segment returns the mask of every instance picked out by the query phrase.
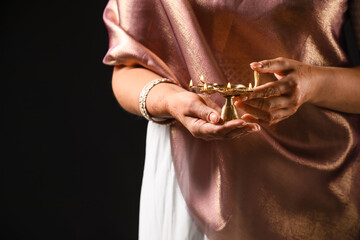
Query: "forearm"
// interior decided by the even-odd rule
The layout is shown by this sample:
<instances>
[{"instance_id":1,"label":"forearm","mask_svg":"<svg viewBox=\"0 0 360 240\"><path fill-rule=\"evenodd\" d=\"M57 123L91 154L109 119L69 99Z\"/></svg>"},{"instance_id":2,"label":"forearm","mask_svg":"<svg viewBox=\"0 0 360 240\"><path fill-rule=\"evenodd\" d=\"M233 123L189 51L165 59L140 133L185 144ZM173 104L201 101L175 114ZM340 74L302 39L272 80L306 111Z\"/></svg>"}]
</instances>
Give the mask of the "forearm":
<instances>
[{"instance_id":1,"label":"forearm","mask_svg":"<svg viewBox=\"0 0 360 240\"><path fill-rule=\"evenodd\" d=\"M137 115L141 115L139 107L139 97L142 90L147 83L151 81L163 77L147 69L139 67L121 67L115 66L114 68L112 82L113 91L116 98L120 105L127 111ZM161 117L166 118L171 117L167 107L166 98L168 94L185 90L175 84L167 83L162 83L153 87L149 93L146 102L146 107L150 115L154 117Z\"/></svg>"},{"instance_id":2,"label":"forearm","mask_svg":"<svg viewBox=\"0 0 360 240\"><path fill-rule=\"evenodd\" d=\"M312 94L311 99L308 101L316 105L334 110L343 112L359 114L360 112L360 67L350 68L324 67L315 67L314 69L313 78L314 86L310 86L315 90Z\"/></svg>"}]
</instances>

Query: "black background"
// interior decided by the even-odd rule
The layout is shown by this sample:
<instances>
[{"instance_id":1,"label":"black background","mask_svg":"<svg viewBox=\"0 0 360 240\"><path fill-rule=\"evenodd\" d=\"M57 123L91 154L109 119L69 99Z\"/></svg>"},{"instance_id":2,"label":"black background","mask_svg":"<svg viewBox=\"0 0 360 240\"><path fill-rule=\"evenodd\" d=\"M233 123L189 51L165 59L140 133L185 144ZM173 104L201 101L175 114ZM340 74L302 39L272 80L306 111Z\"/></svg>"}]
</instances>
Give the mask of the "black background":
<instances>
[{"instance_id":1,"label":"black background","mask_svg":"<svg viewBox=\"0 0 360 240\"><path fill-rule=\"evenodd\" d=\"M137 239L138 209L145 143L146 121L131 115L122 110L113 96L111 85L112 67L102 65L102 59L107 50L108 42L107 32L102 20L102 13L108 1L102 0L94 1L12 1L1 3L1 86L2 100L1 135L3 139L1 161L1 227L0 234L7 237L1 239Z\"/></svg>"},{"instance_id":2,"label":"black background","mask_svg":"<svg viewBox=\"0 0 360 240\"><path fill-rule=\"evenodd\" d=\"M137 239L139 197L144 154L146 122L140 118L130 115L120 108L113 96L111 85L112 67L102 65L102 59L107 50L108 39L106 30L102 21L102 13L107 1L103 0L90 1L23 1L1 2L1 87L2 99L1 136L3 140L1 164L1 239ZM349 43L354 50L354 42Z\"/></svg>"}]
</instances>

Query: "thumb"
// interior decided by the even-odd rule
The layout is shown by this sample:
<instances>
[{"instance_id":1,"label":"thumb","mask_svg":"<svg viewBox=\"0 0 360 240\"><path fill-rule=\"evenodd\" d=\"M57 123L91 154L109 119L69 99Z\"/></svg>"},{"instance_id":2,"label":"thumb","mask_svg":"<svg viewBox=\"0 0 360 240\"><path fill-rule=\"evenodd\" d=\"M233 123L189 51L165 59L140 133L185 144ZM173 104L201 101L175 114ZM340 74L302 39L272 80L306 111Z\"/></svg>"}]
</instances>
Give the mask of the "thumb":
<instances>
[{"instance_id":1,"label":"thumb","mask_svg":"<svg viewBox=\"0 0 360 240\"><path fill-rule=\"evenodd\" d=\"M203 102L200 101L193 104L191 111L194 116L204 120L211 123L215 124L219 122L220 120L220 115L213 109L203 103Z\"/></svg>"}]
</instances>

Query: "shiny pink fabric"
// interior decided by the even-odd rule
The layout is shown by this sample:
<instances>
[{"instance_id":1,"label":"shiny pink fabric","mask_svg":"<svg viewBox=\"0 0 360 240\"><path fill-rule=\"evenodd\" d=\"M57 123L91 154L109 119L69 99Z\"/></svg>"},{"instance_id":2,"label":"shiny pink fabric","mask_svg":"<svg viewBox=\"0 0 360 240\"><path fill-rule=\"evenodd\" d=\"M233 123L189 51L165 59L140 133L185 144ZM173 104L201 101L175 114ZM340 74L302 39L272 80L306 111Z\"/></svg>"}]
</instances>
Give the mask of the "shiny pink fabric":
<instances>
[{"instance_id":1,"label":"shiny pink fabric","mask_svg":"<svg viewBox=\"0 0 360 240\"><path fill-rule=\"evenodd\" d=\"M172 127L172 151L177 177L181 191L193 217L211 240L218 239L359 239L360 223L359 216L360 192L360 146L359 141L360 123L359 116L331 111L305 103L293 116L272 127L263 127L261 132L235 140L206 142L195 138L178 123ZM252 78L252 72L249 66L250 62L283 56L311 64L327 66L348 66L347 56L342 49L341 29L347 7L347 0L328 1L324 0L274 0L264 1L244 0L240 1L200 0L110 0L104 12L104 19L109 31L110 48L103 62L110 65L140 65L176 81L187 90L190 78L197 81L203 73L207 82L232 83L248 83ZM274 80L273 75L261 75L262 83ZM224 99L212 94L213 99L221 105Z\"/></svg>"}]
</instances>

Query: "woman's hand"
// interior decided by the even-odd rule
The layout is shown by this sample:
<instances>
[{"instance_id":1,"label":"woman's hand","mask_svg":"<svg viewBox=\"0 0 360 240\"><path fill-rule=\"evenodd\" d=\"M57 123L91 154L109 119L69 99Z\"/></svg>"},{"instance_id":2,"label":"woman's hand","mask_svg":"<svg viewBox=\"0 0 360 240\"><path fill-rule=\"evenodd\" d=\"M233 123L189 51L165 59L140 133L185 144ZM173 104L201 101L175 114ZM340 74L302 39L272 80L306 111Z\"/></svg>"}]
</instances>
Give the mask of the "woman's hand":
<instances>
[{"instance_id":1,"label":"woman's hand","mask_svg":"<svg viewBox=\"0 0 360 240\"><path fill-rule=\"evenodd\" d=\"M207 96L186 91L181 91L168 95L166 98L168 112L186 127L194 137L200 138L206 140L217 140L237 138L260 130L259 124L247 122L241 119L234 120L223 123L221 122L220 115L221 108L209 98Z\"/></svg>"},{"instance_id":2,"label":"woman's hand","mask_svg":"<svg viewBox=\"0 0 360 240\"><path fill-rule=\"evenodd\" d=\"M295 113L302 104L312 99L314 89L318 88L313 80L317 70L315 66L308 65L297 61L284 58L278 58L270 60L266 60L259 62L250 63L251 68L261 73L273 73L278 81L270 82L255 88L253 93L239 97L239 101L234 104L239 108L257 118L260 123L264 123L270 125L274 124L289 117Z\"/></svg>"},{"instance_id":3,"label":"woman's hand","mask_svg":"<svg viewBox=\"0 0 360 240\"><path fill-rule=\"evenodd\" d=\"M220 107L205 95L199 95L188 91L177 85L169 83L163 83L155 85L148 94L146 101L146 107L148 112L152 117L165 118L175 118L187 128L193 136L207 140L216 140L236 138L260 130L260 126L255 123L251 123L251 119L247 120L248 123L241 119L231 121L224 123L220 120ZM148 82L162 77L147 69L136 67L115 67L113 77L113 88L115 96L122 107L126 110L137 115L141 115L139 105L139 96L142 89Z\"/></svg>"}]
</instances>

